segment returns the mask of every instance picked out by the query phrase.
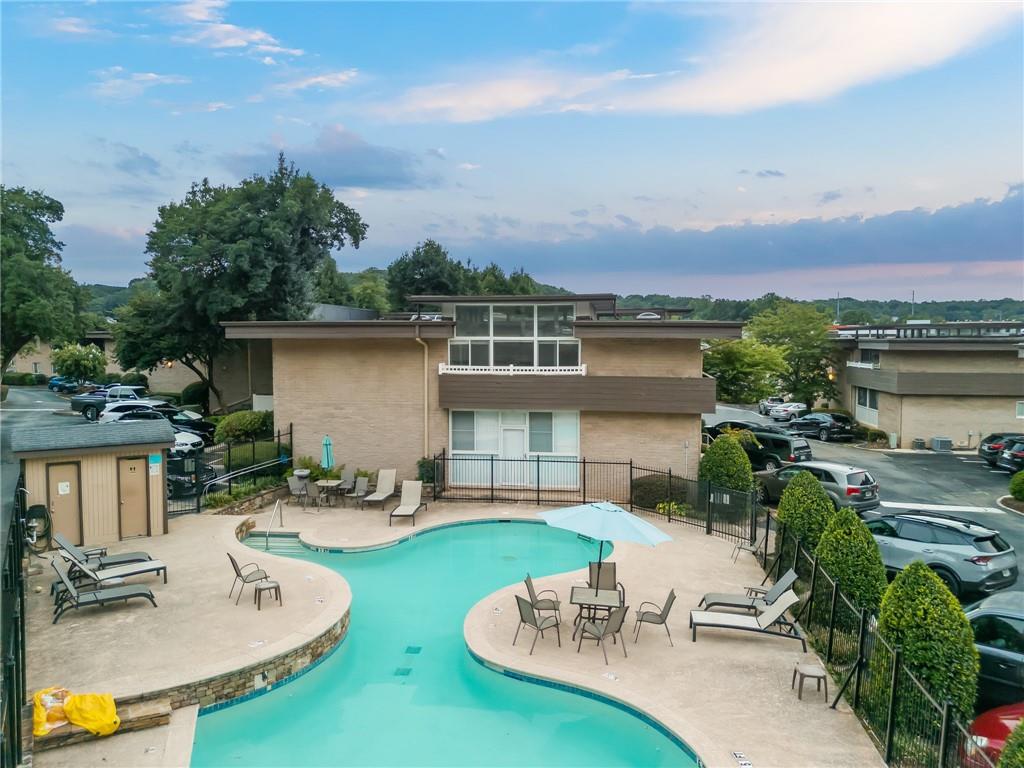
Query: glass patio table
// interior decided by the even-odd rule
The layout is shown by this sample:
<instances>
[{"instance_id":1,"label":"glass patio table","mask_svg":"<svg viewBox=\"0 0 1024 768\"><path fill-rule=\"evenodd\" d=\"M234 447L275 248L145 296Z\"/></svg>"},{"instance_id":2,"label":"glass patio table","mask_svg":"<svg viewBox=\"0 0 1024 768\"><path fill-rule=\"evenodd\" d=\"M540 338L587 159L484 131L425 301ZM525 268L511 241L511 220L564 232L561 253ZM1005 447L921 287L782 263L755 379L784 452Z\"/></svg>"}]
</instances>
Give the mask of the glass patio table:
<instances>
[{"instance_id":1,"label":"glass patio table","mask_svg":"<svg viewBox=\"0 0 1024 768\"><path fill-rule=\"evenodd\" d=\"M595 589L589 586L575 586L571 588L570 603L578 607L578 612L574 623L575 627L573 635L574 639L586 610L592 618L595 610L610 611L622 606L620 591L616 589Z\"/></svg>"}]
</instances>

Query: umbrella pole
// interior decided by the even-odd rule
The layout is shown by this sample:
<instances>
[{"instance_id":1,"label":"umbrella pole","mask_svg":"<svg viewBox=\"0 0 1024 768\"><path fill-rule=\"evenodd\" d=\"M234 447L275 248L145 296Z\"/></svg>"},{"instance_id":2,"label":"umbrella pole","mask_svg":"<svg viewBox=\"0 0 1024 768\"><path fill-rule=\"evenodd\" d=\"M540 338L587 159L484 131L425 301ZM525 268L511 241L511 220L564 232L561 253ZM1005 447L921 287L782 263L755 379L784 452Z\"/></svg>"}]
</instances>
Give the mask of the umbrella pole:
<instances>
[{"instance_id":1,"label":"umbrella pole","mask_svg":"<svg viewBox=\"0 0 1024 768\"><path fill-rule=\"evenodd\" d=\"M600 577L602 565L603 553L603 545L604 541L601 539L599 550L599 556L597 578L595 584L595 598L598 594L600 582Z\"/></svg>"}]
</instances>

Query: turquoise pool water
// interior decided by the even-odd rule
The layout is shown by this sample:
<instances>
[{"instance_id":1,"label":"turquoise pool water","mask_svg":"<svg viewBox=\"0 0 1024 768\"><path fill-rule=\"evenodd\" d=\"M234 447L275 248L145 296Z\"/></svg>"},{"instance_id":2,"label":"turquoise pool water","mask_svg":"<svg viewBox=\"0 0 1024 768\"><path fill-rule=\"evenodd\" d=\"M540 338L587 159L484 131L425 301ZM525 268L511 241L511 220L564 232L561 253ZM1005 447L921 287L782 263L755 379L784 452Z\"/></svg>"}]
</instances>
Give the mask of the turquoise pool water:
<instances>
[{"instance_id":1,"label":"turquoise pool water","mask_svg":"<svg viewBox=\"0 0 1024 768\"><path fill-rule=\"evenodd\" d=\"M467 653L462 624L469 607L494 590L522 579L528 571L536 577L582 567L596 555L597 547L567 532L527 523L488 523L445 528L420 535L395 547L366 553L320 553L307 550L294 556L322 564L342 574L352 586L353 601L349 634L339 648L320 665L294 681L252 700L199 717L192 756L192 766L697 766L697 760L662 733L627 711L577 694L510 678L480 665ZM575 653L564 626L562 654ZM604 666L600 652L591 646L588 650L595 666ZM524 629L519 644L533 640ZM553 635L538 642L555 643Z\"/></svg>"}]
</instances>

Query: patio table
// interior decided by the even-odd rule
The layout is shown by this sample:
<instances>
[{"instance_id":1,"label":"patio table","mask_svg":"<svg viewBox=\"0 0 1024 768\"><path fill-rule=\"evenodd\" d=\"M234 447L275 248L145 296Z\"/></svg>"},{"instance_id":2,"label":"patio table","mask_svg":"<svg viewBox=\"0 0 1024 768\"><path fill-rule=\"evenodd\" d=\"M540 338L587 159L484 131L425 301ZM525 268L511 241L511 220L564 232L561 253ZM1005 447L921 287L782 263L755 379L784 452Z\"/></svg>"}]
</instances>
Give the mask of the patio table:
<instances>
[{"instance_id":1,"label":"patio table","mask_svg":"<svg viewBox=\"0 0 1024 768\"><path fill-rule=\"evenodd\" d=\"M596 590L592 587L586 586L575 586L571 588L570 603L578 607L578 613L574 623L575 627L573 635L574 639L581 623L585 609L609 611L621 607L621 595L617 589L600 589Z\"/></svg>"},{"instance_id":2,"label":"patio table","mask_svg":"<svg viewBox=\"0 0 1024 768\"><path fill-rule=\"evenodd\" d=\"M320 495L326 497L330 505L331 496L337 494L343 481L326 479L317 481L316 484L320 490Z\"/></svg>"}]
</instances>

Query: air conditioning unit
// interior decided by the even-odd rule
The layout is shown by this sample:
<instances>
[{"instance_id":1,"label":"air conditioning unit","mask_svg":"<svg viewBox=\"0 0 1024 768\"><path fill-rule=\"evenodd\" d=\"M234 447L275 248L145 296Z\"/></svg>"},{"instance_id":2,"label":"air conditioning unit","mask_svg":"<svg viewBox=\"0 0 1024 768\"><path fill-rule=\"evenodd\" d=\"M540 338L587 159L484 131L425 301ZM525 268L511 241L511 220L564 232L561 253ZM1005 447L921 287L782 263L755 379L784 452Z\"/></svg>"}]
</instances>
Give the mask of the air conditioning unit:
<instances>
[{"instance_id":1,"label":"air conditioning unit","mask_svg":"<svg viewBox=\"0 0 1024 768\"><path fill-rule=\"evenodd\" d=\"M947 437L933 437L931 440L931 449L934 451L938 451L947 452L952 451L953 445L952 439Z\"/></svg>"}]
</instances>

